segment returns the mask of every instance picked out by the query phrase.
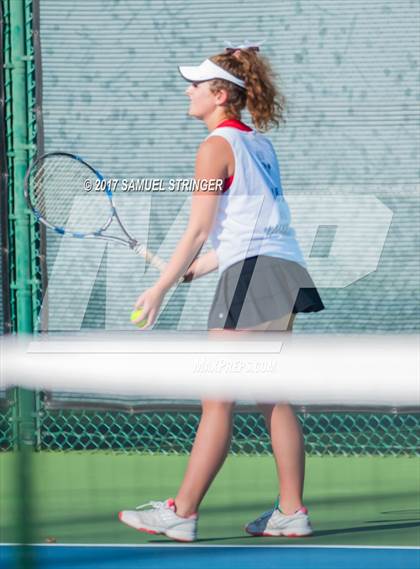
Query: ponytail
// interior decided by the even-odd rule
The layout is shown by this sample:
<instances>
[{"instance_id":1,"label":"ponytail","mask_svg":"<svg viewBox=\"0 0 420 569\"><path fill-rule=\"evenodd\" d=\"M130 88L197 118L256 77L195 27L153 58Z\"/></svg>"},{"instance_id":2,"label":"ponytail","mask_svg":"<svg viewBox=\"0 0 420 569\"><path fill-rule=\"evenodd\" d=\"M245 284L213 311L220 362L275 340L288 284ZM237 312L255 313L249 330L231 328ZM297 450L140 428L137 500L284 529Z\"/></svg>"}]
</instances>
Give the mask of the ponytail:
<instances>
[{"instance_id":1,"label":"ponytail","mask_svg":"<svg viewBox=\"0 0 420 569\"><path fill-rule=\"evenodd\" d=\"M274 74L270 65L266 58L258 54L255 48L246 49L229 49L224 53L209 57L213 62L245 82L245 89L223 79L213 79L210 89L214 92L223 88L228 92L228 100L226 104L226 113L229 118L240 116L241 110L246 107L257 130L266 131L273 126L279 127L280 122L285 123L286 100L283 94L279 92L275 84Z\"/></svg>"}]
</instances>

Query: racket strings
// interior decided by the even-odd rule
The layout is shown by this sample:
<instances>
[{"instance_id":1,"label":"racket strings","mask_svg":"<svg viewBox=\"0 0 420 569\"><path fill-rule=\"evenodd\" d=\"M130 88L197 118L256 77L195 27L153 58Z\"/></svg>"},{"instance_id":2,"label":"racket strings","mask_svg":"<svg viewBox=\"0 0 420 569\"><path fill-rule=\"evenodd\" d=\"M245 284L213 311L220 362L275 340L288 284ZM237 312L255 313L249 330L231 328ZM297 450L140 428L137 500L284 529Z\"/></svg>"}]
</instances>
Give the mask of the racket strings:
<instances>
[{"instance_id":1,"label":"racket strings","mask_svg":"<svg viewBox=\"0 0 420 569\"><path fill-rule=\"evenodd\" d=\"M49 156L37 163L30 176L29 183L29 190L32 205L38 215L42 216L49 224L70 232L85 233L93 233L105 227L111 215L111 202L104 191L99 191L99 179L91 169L78 160L69 156L55 155Z\"/></svg>"}]
</instances>

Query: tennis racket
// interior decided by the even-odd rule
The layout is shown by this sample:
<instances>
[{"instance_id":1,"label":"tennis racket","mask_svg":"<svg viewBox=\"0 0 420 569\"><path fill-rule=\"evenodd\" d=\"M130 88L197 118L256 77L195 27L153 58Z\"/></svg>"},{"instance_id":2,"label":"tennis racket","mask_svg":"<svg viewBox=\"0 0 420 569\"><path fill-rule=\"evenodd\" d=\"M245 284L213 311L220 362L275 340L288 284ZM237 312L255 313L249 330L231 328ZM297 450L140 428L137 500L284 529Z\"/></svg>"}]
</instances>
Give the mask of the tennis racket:
<instances>
[{"instance_id":1,"label":"tennis racket","mask_svg":"<svg viewBox=\"0 0 420 569\"><path fill-rule=\"evenodd\" d=\"M145 245L137 241L125 228L118 214L109 182L101 173L78 156L67 152L50 152L39 157L31 164L26 173L24 183L24 194L30 210L39 222L61 235L81 239L102 239L128 246L135 254L143 257L145 261L160 271L166 268L167 263L147 249ZM112 224L118 224L124 236L111 235L108 231ZM178 282L185 282L183 276Z\"/></svg>"}]
</instances>

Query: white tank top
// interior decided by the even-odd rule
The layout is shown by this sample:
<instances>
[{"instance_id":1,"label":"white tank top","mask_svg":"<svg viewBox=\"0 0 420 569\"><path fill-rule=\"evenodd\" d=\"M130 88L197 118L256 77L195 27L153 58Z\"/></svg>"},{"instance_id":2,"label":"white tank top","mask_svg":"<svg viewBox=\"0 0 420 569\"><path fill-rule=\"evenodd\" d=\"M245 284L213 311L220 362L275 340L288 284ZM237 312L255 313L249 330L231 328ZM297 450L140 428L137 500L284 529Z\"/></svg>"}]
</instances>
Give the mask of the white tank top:
<instances>
[{"instance_id":1,"label":"white tank top","mask_svg":"<svg viewBox=\"0 0 420 569\"><path fill-rule=\"evenodd\" d=\"M226 139L231 146L235 161L235 170L232 184L219 198L219 206L213 226L209 236L219 262L218 270L219 275L231 265L246 258L258 255L266 255L294 261L307 268L307 266L292 227L290 211L282 190L279 165L274 148L268 138L254 130L247 131L236 128L221 126L212 131L207 138L214 136L220 136Z\"/></svg>"}]
</instances>

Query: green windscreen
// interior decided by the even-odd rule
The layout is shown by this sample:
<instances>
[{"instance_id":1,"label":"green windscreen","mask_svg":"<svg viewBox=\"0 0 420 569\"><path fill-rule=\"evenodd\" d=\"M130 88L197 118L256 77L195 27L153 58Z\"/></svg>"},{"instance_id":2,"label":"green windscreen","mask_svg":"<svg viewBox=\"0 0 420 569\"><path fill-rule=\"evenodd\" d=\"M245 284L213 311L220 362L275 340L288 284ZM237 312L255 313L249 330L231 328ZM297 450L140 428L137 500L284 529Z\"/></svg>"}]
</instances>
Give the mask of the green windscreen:
<instances>
[{"instance_id":1,"label":"green windscreen","mask_svg":"<svg viewBox=\"0 0 420 569\"><path fill-rule=\"evenodd\" d=\"M278 153L283 189L292 211L292 223L327 310L315 315L301 315L296 319L295 332L345 332L350 333L411 332L418 328L417 296L419 279L416 229L419 225L418 188L419 163L416 7L409 0L392 4L330 1L328 11L311 2L283 3L272 1L228 5L224 2L157 2L78 0L72 3L40 0L45 152L60 149L78 153L108 176L119 179L142 178L188 178L193 175L195 152L208 133L203 123L187 116L188 100L184 93L187 84L176 70L179 64L196 64L224 48L225 41L246 38L265 40L261 51L269 57L288 102L287 124L268 133ZM47 232L48 299L48 330L78 330L82 328L130 329L129 311L138 294L152 283L156 273L144 275L144 264L127 250L111 245L63 240ZM168 259L187 223L190 195L181 194L116 193L116 203L122 219L132 234ZM205 329L218 275L212 274L186 288L179 287L169 300L156 325L158 329ZM381 42L372 41L379 33Z\"/></svg>"}]
</instances>

